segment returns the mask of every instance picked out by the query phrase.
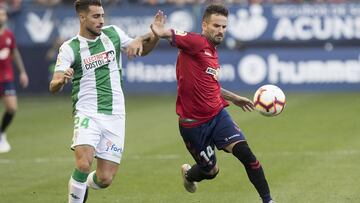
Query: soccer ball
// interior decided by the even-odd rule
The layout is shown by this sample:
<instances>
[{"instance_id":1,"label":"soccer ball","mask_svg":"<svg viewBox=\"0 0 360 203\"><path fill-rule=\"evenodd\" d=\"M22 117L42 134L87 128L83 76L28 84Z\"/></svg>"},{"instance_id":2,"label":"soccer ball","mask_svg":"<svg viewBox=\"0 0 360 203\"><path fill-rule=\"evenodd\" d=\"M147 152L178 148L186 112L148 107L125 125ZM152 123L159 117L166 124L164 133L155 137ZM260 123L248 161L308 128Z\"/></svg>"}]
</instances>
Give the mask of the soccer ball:
<instances>
[{"instance_id":1,"label":"soccer ball","mask_svg":"<svg viewBox=\"0 0 360 203\"><path fill-rule=\"evenodd\" d=\"M283 110L285 106L285 95L282 90L278 87L274 85L265 85L263 86L262 86L255 92L254 99L253 98L255 109L257 110L263 115L268 117L275 116L281 113Z\"/></svg>"}]
</instances>

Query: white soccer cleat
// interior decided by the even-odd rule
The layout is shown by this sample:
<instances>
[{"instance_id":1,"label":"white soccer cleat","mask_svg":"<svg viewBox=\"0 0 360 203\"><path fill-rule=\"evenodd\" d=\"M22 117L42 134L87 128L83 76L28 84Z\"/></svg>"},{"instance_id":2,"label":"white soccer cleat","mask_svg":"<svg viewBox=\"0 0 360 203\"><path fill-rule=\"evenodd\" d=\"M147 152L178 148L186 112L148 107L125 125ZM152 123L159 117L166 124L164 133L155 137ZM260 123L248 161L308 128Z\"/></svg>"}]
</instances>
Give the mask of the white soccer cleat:
<instances>
[{"instance_id":1,"label":"white soccer cleat","mask_svg":"<svg viewBox=\"0 0 360 203\"><path fill-rule=\"evenodd\" d=\"M181 167L181 171L183 180L183 184L185 188L188 192L192 193L196 192L197 186L197 182L192 182L187 180L186 175L187 171L191 169L191 166L188 164L183 164Z\"/></svg>"},{"instance_id":2,"label":"white soccer cleat","mask_svg":"<svg viewBox=\"0 0 360 203\"><path fill-rule=\"evenodd\" d=\"M0 140L0 153L6 153L10 151L11 149L11 147L7 140L6 136L7 135L3 133L2 135L1 133Z\"/></svg>"},{"instance_id":3,"label":"white soccer cleat","mask_svg":"<svg viewBox=\"0 0 360 203\"><path fill-rule=\"evenodd\" d=\"M275 201L271 200L267 203L277 203Z\"/></svg>"}]
</instances>

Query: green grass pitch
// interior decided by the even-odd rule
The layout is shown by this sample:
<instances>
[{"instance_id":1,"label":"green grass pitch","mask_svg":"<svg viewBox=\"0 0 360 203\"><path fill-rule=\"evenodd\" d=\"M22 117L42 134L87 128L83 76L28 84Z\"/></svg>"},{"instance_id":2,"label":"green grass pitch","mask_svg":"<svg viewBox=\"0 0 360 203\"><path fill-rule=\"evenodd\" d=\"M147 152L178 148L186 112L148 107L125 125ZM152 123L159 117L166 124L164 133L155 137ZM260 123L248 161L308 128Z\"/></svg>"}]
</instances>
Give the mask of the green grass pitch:
<instances>
[{"instance_id":1,"label":"green grass pitch","mask_svg":"<svg viewBox=\"0 0 360 203\"><path fill-rule=\"evenodd\" d=\"M287 98L287 106L280 116L273 118L264 117L256 112L246 113L233 106L228 108L233 118L244 132L254 152L263 165L273 196L278 203L360 203L360 118L360 92L353 93L288 93ZM175 96L160 96L154 97L132 96L126 98L127 110L127 123L124 155L117 175L111 187L101 191L90 190L88 203L123 203L221 203L225 202L256 203L261 202L255 190L249 182L242 166L233 156L216 150L220 172L217 178L211 181L204 181L199 184L198 191L194 194L187 193L182 186L180 167L183 163L193 163L178 133L177 120L175 113ZM0 155L0 203L67 203L67 184L74 167L73 153L69 148L72 135L71 98L57 95L50 97L19 97L19 111L12 125L7 132L12 148L10 153Z\"/></svg>"}]
</instances>

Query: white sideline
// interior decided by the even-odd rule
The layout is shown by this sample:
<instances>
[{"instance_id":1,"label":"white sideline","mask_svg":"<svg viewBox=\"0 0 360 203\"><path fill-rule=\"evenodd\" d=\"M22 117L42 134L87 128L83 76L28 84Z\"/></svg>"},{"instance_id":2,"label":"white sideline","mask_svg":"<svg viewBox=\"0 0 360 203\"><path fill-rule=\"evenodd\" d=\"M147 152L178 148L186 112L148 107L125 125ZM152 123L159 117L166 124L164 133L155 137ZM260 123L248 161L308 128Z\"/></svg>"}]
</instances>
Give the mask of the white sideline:
<instances>
[{"instance_id":1,"label":"white sideline","mask_svg":"<svg viewBox=\"0 0 360 203\"><path fill-rule=\"evenodd\" d=\"M74 162L74 158L72 157L67 157L69 158L63 157L47 158L35 157L37 158L21 159L4 159L0 158L0 164L8 164L27 163L57 163ZM129 159L134 159L138 160L142 159L153 160L175 160L180 159L180 155L174 154L156 154L158 155L148 156L132 155L126 156L126 154L123 158L124 160Z\"/></svg>"},{"instance_id":2,"label":"white sideline","mask_svg":"<svg viewBox=\"0 0 360 203\"><path fill-rule=\"evenodd\" d=\"M314 151L294 152L290 151L276 152L265 152L267 153L258 152L259 156L265 155L266 156L281 156L285 157L290 156L343 156L356 155L360 155L360 150L337 150L333 151ZM0 164L7 164L28 163L57 163L74 162L73 157L69 157L45 158L38 157L31 159L4 159L0 158ZM155 154L157 155L148 156L134 155L124 156L122 160L128 160L126 159L139 160L143 159L150 160L176 160L180 159L186 155L172 154Z\"/></svg>"}]
</instances>

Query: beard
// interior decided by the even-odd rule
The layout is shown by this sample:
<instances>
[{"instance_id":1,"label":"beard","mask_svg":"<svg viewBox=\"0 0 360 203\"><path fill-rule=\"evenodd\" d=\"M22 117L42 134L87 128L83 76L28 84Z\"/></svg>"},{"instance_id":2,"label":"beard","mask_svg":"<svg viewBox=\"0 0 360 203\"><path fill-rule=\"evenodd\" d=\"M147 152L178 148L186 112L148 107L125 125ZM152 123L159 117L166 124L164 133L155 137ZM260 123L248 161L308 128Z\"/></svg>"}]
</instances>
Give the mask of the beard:
<instances>
[{"instance_id":1,"label":"beard","mask_svg":"<svg viewBox=\"0 0 360 203\"><path fill-rule=\"evenodd\" d=\"M88 32L95 36L100 36L101 34L101 32L99 33L89 28L86 28Z\"/></svg>"},{"instance_id":2,"label":"beard","mask_svg":"<svg viewBox=\"0 0 360 203\"><path fill-rule=\"evenodd\" d=\"M217 37L219 36L213 36L215 37L211 37L211 39L212 43L216 46L221 44L224 38L224 36L222 36L222 38Z\"/></svg>"}]
</instances>

